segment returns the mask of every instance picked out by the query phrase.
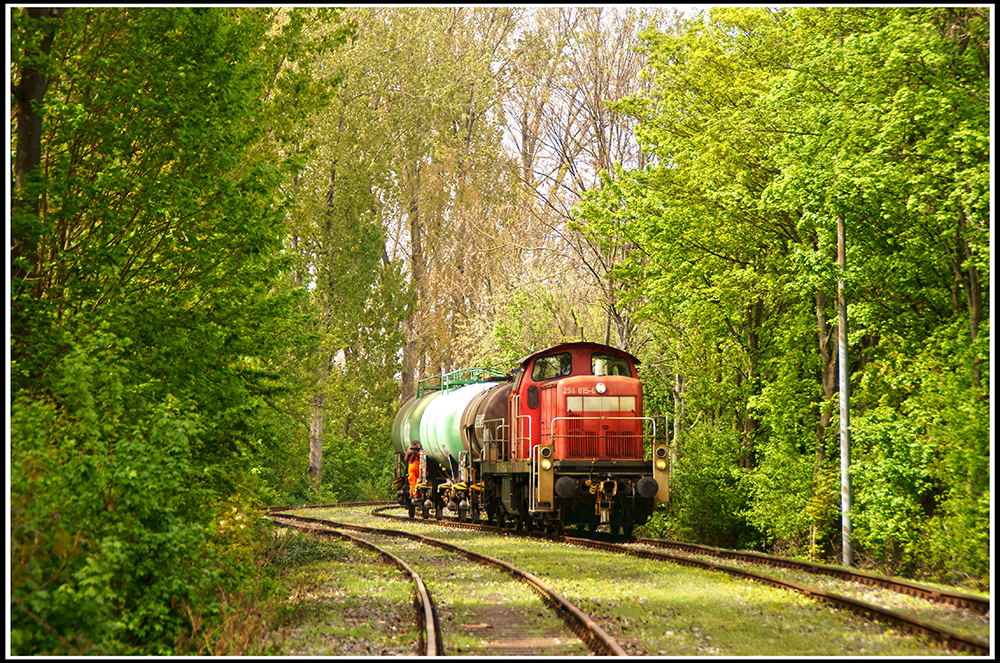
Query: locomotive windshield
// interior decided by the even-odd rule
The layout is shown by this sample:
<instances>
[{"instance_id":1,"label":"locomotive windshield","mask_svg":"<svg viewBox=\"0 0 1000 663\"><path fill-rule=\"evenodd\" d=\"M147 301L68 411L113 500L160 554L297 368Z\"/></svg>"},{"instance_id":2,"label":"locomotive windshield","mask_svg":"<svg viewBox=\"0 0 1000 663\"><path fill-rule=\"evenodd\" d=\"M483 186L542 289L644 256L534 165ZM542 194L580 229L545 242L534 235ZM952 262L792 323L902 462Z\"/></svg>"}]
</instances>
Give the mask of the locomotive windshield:
<instances>
[{"instance_id":1,"label":"locomotive windshield","mask_svg":"<svg viewBox=\"0 0 1000 663\"><path fill-rule=\"evenodd\" d=\"M572 359L570 353L562 353L540 358L535 361L531 377L535 382L554 378L567 376L572 373Z\"/></svg>"},{"instance_id":2,"label":"locomotive windshield","mask_svg":"<svg viewBox=\"0 0 1000 663\"><path fill-rule=\"evenodd\" d=\"M592 373L596 376L622 376L631 377L631 373L628 361L622 358L600 353L593 353L591 360Z\"/></svg>"}]
</instances>

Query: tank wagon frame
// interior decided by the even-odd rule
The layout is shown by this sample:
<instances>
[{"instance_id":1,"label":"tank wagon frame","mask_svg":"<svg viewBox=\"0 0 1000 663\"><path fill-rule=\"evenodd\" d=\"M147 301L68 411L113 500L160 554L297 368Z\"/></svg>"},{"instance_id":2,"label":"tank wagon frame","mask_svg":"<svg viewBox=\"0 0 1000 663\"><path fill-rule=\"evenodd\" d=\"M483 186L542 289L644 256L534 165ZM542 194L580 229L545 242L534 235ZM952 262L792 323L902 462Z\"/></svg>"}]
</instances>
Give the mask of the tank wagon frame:
<instances>
[{"instance_id":1,"label":"tank wagon frame","mask_svg":"<svg viewBox=\"0 0 1000 663\"><path fill-rule=\"evenodd\" d=\"M417 396L403 404L393 424L392 441L395 453L397 498L412 516L441 517L444 508L456 512L460 520L486 517L500 525L561 531L566 525L595 530L602 525L628 537L634 527L646 521L657 503L669 501L667 445L657 442L654 419L643 416L642 385L636 370L637 358L607 345L581 342L557 345L519 359L516 367L506 373L484 368L465 369L420 381ZM419 480L412 494L402 457L414 439L422 443Z\"/></svg>"}]
</instances>

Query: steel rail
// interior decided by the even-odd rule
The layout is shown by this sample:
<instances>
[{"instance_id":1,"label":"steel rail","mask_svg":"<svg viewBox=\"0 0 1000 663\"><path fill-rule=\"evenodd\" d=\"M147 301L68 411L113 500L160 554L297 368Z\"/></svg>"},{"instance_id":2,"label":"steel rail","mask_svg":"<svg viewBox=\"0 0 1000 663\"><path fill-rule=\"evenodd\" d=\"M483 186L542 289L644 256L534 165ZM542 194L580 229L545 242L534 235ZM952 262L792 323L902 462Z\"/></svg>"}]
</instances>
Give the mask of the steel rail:
<instances>
[{"instance_id":1,"label":"steel rail","mask_svg":"<svg viewBox=\"0 0 1000 663\"><path fill-rule=\"evenodd\" d=\"M444 655L444 650L439 619L428 589L422 578L412 567L399 557L360 537L355 536L347 532L295 524L291 524L296 528L308 532L326 536L337 536L351 541L356 545L370 549L389 561L408 575L414 583L418 615L422 616L422 624L420 646L424 656L434 657ZM302 517L282 514L272 514L272 519L298 520Z\"/></svg>"},{"instance_id":2,"label":"steel rail","mask_svg":"<svg viewBox=\"0 0 1000 663\"><path fill-rule=\"evenodd\" d=\"M277 513L291 510L324 509L376 506L383 507L387 506L399 505L394 501L384 501L374 501L347 503L333 503L323 504L301 505L269 506L259 507L259 509L267 513Z\"/></svg>"},{"instance_id":3,"label":"steel rail","mask_svg":"<svg viewBox=\"0 0 1000 663\"><path fill-rule=\"evenodd\" d=\"M290 519L334 528L351 530L405 538L454 552L480 563L491 565L500 568L526 584L537 592L564 617L568 625L595 654L602 655L627 656L626 652L610 635L585 613L567 600L553 588L537 577L502 560L441 540L409 532L368 527L300 516L278 514L271 517Z\"/></svg>"},{"instance_id":4,"label":"steel rail","mask_svg":"<svg viewBox=\"0 0 1000 663\"><path fill-rule=\"evenodd\" d=\"M990 655L990 644L981 639L952 632L891 610L837 594L726 565L703 562L692 558L626 547L622 545L563 536L565 537L544 537L552 540L646 558L672 562L737 575L762 583L800 593L851 611L864 617L888 623L918 635L924 635L949 648L970 652L976 655ZM844 571L836 567L801 562L751 552L744 553L679 542L668 542L673 545L651 543L659 540L640 539L635 542L660 547L672 547L737 559L760 564L772 563L776 566L786 566L809 571L808 566L815 567L815 574L830 571L829 575L865 584L874 584L925 599L968 608L984 614L989 614L990 600L971 595L926 587L909 581L896 580L860 571ZM482 531L505 531L510 534L538 538L543 535L536 533L513 532L482 524L458 522L447 518L433 522ZM371 515L402 521L415 522L408 518L381 513L386 510L398 508L394 503L382 503Z\"/></svg>"},{"instance_id":5,"label":"steel rail","mask_svg":"<svg viewBox=\"0 0 1000 663\"><path fill-rule=\"evenodd\" d=\"M825 575L848 581L875 586L930 601L967 609L982 615L988 614L991 609L990 598L951 590L935 588L906 580L892 578L864 571L785 558L749 551L736 551L716 548L700 544L657 539L640 538L630 543L669 549L674 549L756 564L800 570L818 575ZM446 518L440 521L450 525L483 531L497 531L494 526L475 523L462 523ZM379 513L384 510L399 508L394 503L374 510L371 515L406 521L410 519ZM527 536L544 536L532 533ZM590 542L595 539L582 539Z\"/></svg>"},{"instance_id":6,"label":"steel rail","mask_svg":"<svg viewBox=\"0 0 1000 663\"><path fill-rule=\"evenodd\" d=\"M562 541L575 545L645 558L672 562L682 565L723 572L779 588L798 592L808 597L815 598L871 619L888 623L918 635L926 636L949 648L966 651L979 656L990 654L990 643L978 638L957 634L895 611L845 596L735 567L699 560L689 557L660 552L630 548L622 545L568 537L562 537Z\"/></svg>"},{"instance_id":7,"label":"steel rail","mask_svg":"<svg viewBox=\"0 0 1000 663\"><path fill-rule=\"evenodd\" d=\"M912 633L929 637L949 648L970 652L976 655L990 655L990 644L978 638L955 633L907 616L901 613L837 594L726 565L700 561L690 557L632 548L620 544L563 536L559 537L544 537L554 541L629 555L672 562L737 575L759 582L799 593L831 604L841 609L846 609L867 618L885 622L902 628ZM496 527L480 524L462 523L446 519L435 523L484 531L497 531ZM386 506L373 511L372 515L390 519L413 522L409 518L379 513L396 507ZM509 532L524 536L538 538L543 535ZM695 544L686 544L695 547L702 547ZM896 582L886 578L889 583Z\"/></svg>"},{"instance_id":8,"label":"steel rail","mask_svg":"<svg viewBox=\"0 0 1000 663\"><path fill-rule=\"evenodd\" d=\"M703 545L669 540L640 538L634 542L638 544L685 551L769 566L789 568L819 575L826 575L863 584L881 587L927 600L969 609L984 615L990 611L990 599L966 593L931 587L910 581L891 578L859 570L784 558L751 551L738 551L721 549Z\"/></svg>"}]
</instances>

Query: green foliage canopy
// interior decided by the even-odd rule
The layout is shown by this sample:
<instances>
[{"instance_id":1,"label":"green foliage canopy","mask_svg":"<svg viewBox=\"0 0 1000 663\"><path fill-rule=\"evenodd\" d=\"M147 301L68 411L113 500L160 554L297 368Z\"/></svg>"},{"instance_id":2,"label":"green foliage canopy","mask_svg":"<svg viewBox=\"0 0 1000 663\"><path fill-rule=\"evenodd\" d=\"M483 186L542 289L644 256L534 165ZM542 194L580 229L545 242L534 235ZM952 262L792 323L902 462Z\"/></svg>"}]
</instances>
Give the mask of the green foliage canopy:
<instances>
[{"instance_id":1,"label":"green foliage canopy","mask_svg":"<svg viewBox=\"0 0 1000 663\"><path fill-rule=\"evenodd\" d=\"M856 537L866 557L894 569L983 582L988 564L984 524L988 522L988 382L989 120L988 11L974 8L716 8L672 34L649 31L642 42L652 83L650 93L615 104L641 120L636 135L657 163L638 171L617 170L577 208L588 230L610 242L623 236L636 248L616 272L624 295L637 303L643 320L657 328L674 373L683 376L686 423L720 429L702 440L729 440L735 431L745 450L731 461L743 469L736 486L719 480L718 491L741 495L745 517L761 532L790 546L835 555L839 539L838 482L830 479L837 453L835 430L824 423L837 407L829 389L831 331L836 323L832 294L843 279L849 304ZM836 221L842 215L848 226L847 271L841 274L836 261ZM684 485L702 465L682 453L676 479ZM689 510L679 512L682 526L694 527Z\"/></svg>"},{"instance_id":2,"label":"green foliage canopy","mask_svg":"<svg viewBox=\"0 0 1000 663\"><path fill-rule=\"evenodd\" d=\"M255 472L278 448L289 424L277 425L278 401L288 386L281 374L308 346L299 305L304 293L283 285L285 212L279 189L302 161L293 149L278 155L282 140L296 135L282 123L299 118L324 96L307 69L311 56L335 43L304 40L301 21L262 9L71 8L53 17L12 10L12 87L20 98L29 81L44 81L41 100L14 109L16 154L40 146L37 168L15 159L11 205L11 385L12 651L19 655L82 653L171 653L191 627L187 610L211 612L215 597L237 579L240 560L217 516L248 509L260 488Z\"/></svg>"}]
</instances>

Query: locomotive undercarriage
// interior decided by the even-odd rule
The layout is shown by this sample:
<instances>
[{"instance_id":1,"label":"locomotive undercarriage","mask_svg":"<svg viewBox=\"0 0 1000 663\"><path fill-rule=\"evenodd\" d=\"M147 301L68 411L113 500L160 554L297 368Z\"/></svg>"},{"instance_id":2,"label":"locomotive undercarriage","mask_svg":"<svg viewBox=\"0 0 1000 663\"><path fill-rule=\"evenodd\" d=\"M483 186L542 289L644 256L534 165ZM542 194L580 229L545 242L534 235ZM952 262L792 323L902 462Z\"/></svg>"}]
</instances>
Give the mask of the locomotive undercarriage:
<instances>
[{"instance_id":1,"label":"locomotive undercarriage","mask_svg":"<svg viewBox=\"0 0 1000 663\"><path fill-rule=\"evenodd\" d=\"M484 482L482 505L489 520L501 526L511 526L519 530L539 530L561 534L566 527L574 527L581 531L594 532L604 524L612 533L630 537L635 527L645 523L654 508L653 499L642 497L635 489L642 476L604 475L599 478L581 472L578 476L557 473L557 480L565 477L575 484L573 494L566 496L556 496L552 509L531 511L529 507L529 478L527 474L492 476Z\"/></svg>"},{"instance_id":2,"label":"locomotive undercarriage","mask_svg":"<svg viewBox=\"0 0 1000 663\"><path fill-rule=\"evenodd\" d=\"M411 518L419 514L424 519L441 519L446 508L457 515L459 520L477 522L484 518L501 527L511 527L516 530L561 533L568 527L593 533L604 525L614 534L629 537L636 526L644 524L653 511L656 483L649 474L649 461L587 462L557 461L554 476L554 500L549 507L532 510L529 489L531 476L526 463L507 463L508 472L496 472L497 464L469 463L464 458L446 471L433 460L425 457L422 461L416 497L412 497L405 479L405 467L398 470L403 478L396 481L398 502L406 507Z\"/></svg>"}]
</instances>

